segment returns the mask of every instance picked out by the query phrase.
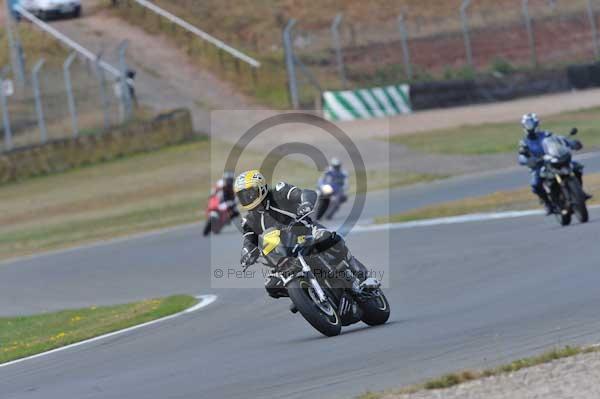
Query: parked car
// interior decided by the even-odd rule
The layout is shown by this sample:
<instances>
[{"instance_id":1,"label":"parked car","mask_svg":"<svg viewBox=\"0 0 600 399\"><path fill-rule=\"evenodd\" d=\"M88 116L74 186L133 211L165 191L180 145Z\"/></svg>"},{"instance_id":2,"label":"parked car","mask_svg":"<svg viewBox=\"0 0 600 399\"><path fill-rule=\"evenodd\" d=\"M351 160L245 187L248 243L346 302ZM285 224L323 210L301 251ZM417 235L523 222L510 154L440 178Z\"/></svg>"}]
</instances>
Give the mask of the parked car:
<instances>
[{"instance_id":1,"label":"parked car","mask_svg":"<svg viewBox=\"0 0 600 399\"><path fill-rule=\"evenodd\" d=\"M42 20L46 20L55 17L69 16L70 17L79 17L82 11L81 0L20 0L19 3L23 8L35 15Z\"/></svg>"}]
</instances>

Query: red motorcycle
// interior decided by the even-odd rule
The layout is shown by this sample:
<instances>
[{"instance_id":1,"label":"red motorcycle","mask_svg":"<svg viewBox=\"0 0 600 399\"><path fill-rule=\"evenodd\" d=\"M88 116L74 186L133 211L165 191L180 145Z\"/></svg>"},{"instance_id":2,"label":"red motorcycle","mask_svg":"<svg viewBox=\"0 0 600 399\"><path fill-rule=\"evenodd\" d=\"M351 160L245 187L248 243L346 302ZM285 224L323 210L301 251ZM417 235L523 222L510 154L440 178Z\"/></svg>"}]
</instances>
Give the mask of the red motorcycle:
<instances>
[{"instance_id":1,"label":"red motorcycle","mask_svg":"<svg viewBox=\"0 0 600 399\"><path fill-rule=\"evenodd\" d=\"M209 199L206 211L206 223L203 231L203 235L206 236L210 233L217 234L221 231L223 227L231 222L231 214L227 204L221 203L218 195L212 194Z\"/></svg>"}]
</instances>

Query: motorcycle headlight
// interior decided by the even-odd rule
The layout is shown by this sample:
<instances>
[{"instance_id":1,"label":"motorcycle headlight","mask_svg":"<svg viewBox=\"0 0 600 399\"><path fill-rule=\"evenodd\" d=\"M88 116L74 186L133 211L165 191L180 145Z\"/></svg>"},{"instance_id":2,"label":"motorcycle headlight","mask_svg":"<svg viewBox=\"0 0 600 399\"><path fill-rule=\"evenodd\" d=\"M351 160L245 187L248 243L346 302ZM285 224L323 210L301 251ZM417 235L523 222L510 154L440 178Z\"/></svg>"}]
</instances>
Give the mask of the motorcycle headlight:
<instances>
[{"instance_id":1,"label":"motorcycle headlight","mask_svg":"<svg viewBox=\"0 0 600 399\"><path fill-rule=\"evenodd\" d=\"M328 184L326 184L321 187L321 192L322 190L323 195L327 196L332 195L334 191L332 186Z\"/></svg>"}]
</instances>

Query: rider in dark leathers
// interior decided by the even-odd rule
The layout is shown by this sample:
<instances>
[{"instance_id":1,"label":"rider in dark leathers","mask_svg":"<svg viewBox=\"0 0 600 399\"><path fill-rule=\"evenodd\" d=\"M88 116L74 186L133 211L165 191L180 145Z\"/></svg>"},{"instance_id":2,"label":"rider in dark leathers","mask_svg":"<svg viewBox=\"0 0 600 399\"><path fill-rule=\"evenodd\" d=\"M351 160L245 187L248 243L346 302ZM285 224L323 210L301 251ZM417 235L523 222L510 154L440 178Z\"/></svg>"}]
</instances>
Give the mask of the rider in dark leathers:
<instances>
[{"instance_id":1,"label":"rider in dark leathers","mask_svg":"<svg viewBox=\"0 0 600 399\"><path fill-rule=\"evenodd\" d=\"M242 266L247 267L255 263L260 255L261 251L258 247L258 238L265 231L272 227L281 228L301 218L305 225L313 229L312 233L316 243L315 248L319 251L327 251L335 260L336 265L346 260L349 268L361 283L367 279L368 271L364 265L351 255L342 237L330 231L315 223L310 223L306 216L312 212L317 196L316 192L311 190L304 190L284 182L277 183L274 188L269 188L264 177L259 171L253 170L241 174L235 181L235 191L241 206L249 212L242 220L243 240L241 259ZM281 280L275 276L269 276L266 282L265 287L269 295L275 298L288 295Z\"/></svg>"},{"instance_id":2,"label":"rider in dark leathers","mask_svg":"<svg viewBox=\"0 0 600 399\"><path fill-rule=\"evenodd\" d=\"M522 116L522 125L526 136L519 142L519 164L530 167L531 173L531 179L530 183L533 193L537 195L545 207L547 215L553 213L553 207L549 197L544 189L542 180L540 174L543 164L544 151L543 142L545 138L552 136L551 132L538 129L540 122L536 114L530 113ZM573 160L573 166L574 172L583 187L583 165ZM579 140L572 140L562 137L566 145L573 150L581 150L583 147ZM590 198L587 193L585 197Z\"/></svg>"}]
</instances>

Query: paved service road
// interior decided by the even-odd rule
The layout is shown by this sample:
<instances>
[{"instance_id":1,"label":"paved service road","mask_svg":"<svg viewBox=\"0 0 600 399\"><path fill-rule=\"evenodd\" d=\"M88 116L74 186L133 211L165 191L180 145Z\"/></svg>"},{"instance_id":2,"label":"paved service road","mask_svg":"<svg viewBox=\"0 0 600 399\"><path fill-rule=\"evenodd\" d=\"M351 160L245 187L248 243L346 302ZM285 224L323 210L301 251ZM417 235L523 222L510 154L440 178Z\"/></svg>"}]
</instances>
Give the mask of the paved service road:
<instances>
[{"instance_id":1,"label":"paved service road","mask_svg":"<svg viewBox=\"0 0 600 399\"><path fill-rule=\"evenodd\" d=\"M592 212L592 223L560 229L551 218L536 217L390 231L356 233L348 238L355 254L371 265L383 265L388 258L394 261L385 278L390 287L386 290L393 310L389 325L379 327L352 326L336 339L323 338L298 316L287 311L288 299L270 300L261 289L210 289L210 251L213 263L236 265L240 237L231 233L214 238L209 245L194 227L140 239L52 255L0 266L1 310L5 313L109 303L180 292L218 294L219 300L202 311L151 327L0 369L0 390L3 398L218 398L345 397L371 389L388 388L463 367L483 367L537 352L552 345L596 342L600 336L597 308L600 304L598 231L600 212Z\"/></svg>"}]
</instances>

